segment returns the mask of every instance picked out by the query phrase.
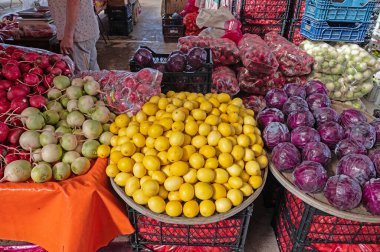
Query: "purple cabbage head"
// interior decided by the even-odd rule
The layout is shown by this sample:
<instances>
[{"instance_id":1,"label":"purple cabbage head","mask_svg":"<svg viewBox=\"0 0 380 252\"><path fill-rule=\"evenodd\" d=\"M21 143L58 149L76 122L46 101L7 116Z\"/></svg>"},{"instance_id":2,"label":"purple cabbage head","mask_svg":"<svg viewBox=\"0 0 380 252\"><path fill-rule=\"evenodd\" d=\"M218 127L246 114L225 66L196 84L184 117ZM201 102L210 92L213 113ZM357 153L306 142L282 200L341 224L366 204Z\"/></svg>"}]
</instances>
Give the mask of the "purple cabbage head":
<instances>
[{"instance_id":1,"label":"purple cabbage head","mask_svg":"<svg viewBox=\"0 0 380 252\"><path fill-rule=\"evenodd\" d=\"M332 121L334 122L338 122L339 118L339 116L337 112L333 109L329 107L322 107L324 108L315 109L313 113L317 123L319 125L323 124L323 123Z\"/></svg>"},{"instance_id":2,"label":"purple cabbage head","mask_svg":"<svg viewBox=\"0 0 380 252\"><path fill-rule=\"evenodd\" d=\"M371 213L376 215L380 215L380 178L376 179L372 179L365 183L364 187L363 188L363 204L366 209Z\"/></svg>"},{"instance_id":3,"label":"purple cabbage head","mask_svg":"<svg viewBox=\"0 0 380 252\"><path fill-rule=\"evenodd\" d=\"M291 143L295 145L298 149L303 149L306 144L312 142L320 142L320 136L318 132L318 131L313 128L305 126L300 126L292 131L291 134Z\"/></svg>"},{"instance_id":4,"label":"purple cabbage head","mask_svg":"<svg viewBox=\"0 0 380 252\"><path fill-rule=\"evenodd\" d=\"M354 109L345 109L340 115L339 121L344 128L348 127L349 125L354 124L360 122L367 122L367 118L366 117L363 113L358 110Z\"/></svg>"},{"instance_id":5,"label":"purple cabbage head","mask_svg":"<svg viewBox=\"0 0 380 252\"><path fill-rule=\"evenodd\" d=\"M318 131L321 138L321 141L327 145L330 149L334 149L337 143L343 139L344 137L344 129L336 122L331 121L322 124L318 127Z\"/></svg>"},{"instance_id":6,"label":"purple cabbage head","mask_svg":"<svg viewBox=\"0 0 380 252\"><path fill-rule=\"evenodd\" d=\"M177 51L176 52L172 52L169 57L167 63L167 70L170 72L181 72L185 71L187 64L187 56L181 52Z\"/></svg>"},{"instance_id":7,"label":"purple cabbage head","mask_svg":"<svg viewBox=\"0 0 380 252\"><path fill-rule=\"evenodd\" d=\"M373 147L376 140L376 132L374 127L368 123L366 122L359 122L357 123L349 125L351 126L346 127L345 133L345 137L356 141L360 144L364 145L365 148L370 149Z\"/></svg>"},{"instance_id":8,"label":"purple cabbage head","mask_svg":"<svg viewBox=\"0 0 380 252\"><path fill-rule=\"evenodd\" d=\"M304 126L313 127L315 122L315 120L313 114L309 111L296 111L289 114L287 120L287 126L288 124L289 128L294 129L300 126Z\"/></svg>"},{"instance_id":9,"label":"purple cabbage head","mask_svg":"<svg viewBox=\"0 0 380 252\"><path fill-rule=\"evenodd\" d=\"M380 144L380 118L377 118L373 120L370 124L375 128L376 134L376 139L375 144L378 145Z\"/></svg>"},{"instance_id":10,"label":"purple cabbage head","mask_svg":"<svg viewBox=\"0 0 380 252\"><path fill-rule=\"evenodd\" d=\"M272 90L268 91L265 97L266 103L269 108L276 108L281 110L282 109L284 104L287 100L288 98L287 94L283 90L275 88L276 89L270 89Z\"/></svg>"},{"instance_id":11,"label":"purple cabbage head","mask_svg":"<svg viewBox=\"0 0 380 252\"><path fill-rule=\"evenodd\" d=\"M135 52L134 57L134 59L138 65L142 66L143 67L149 67L153 66L154 62L153 61L153 57L152 52L145 48L140 48Z\"/></svg>"},{"instance_id":12,"label":"purple cabbage head","mask_svg":"<svg viewBox=\"0 0 380 252\"><path fill-rule=\"evenodd\" d=\"M300 111L309 111L307 102L303 99L297 96L291 96L293 97L289 97L283 106L283 113L286 115L290 114L291 112Z\"/></svg>"},{"instance_id":13,"label":"purple cabbage head","mask_svg":"<svg viewBox=\"0 0 380 252\"><path fill-rule=\"evenodd\" d=\"M325 85L325 84L318 80L309 80L305 85L306 95L309 96L316 93L323 94L328 94L328 91Z\"/></svg>"},{"instance_id":14,"label":"purple cabbage head","mask_svg":"<svg viewBox=\"0 0 380 252\"><path fill-rule=\"evenodd\" d=\"M377 172L377 175L380 176L380 149L376 149L370 152L369 157L373 163Z\"/></svg>"},{"instance_id":15,"label":"purple cabbage head","mask_svg":"<svg viewBox=\"0 0 380 252\"><path fill-rule=\"evenodd\" d=\"M166 71L166 63L156 63L153 68L163 73L167 72Z\"/></svg>"},{"instance_id":16,"label":"purple cabbage head","mask_svg":"<svg viewBox=\"0 0 380 252\"><path fill-rule=\"evenodd\" d=\"M188 53L187 62L190 67L189 71L193 71L197 70L203 66L203 64L205 64L207 60L207 53L205 49L198 47L194 47L190 49Z\"/></svg>"},{"instance_id":17,"label":"purple cabbage head","mask_svg":"<svg viewBox=\"0 0 380 252\"><path fill-rule=\"evenodd\" d=\"M324 166L328 164L331 159L331 152L327 145L321 142L310 142L305 145L302 151L302 159L305 161L312 161L317 162Z\"/></svg>"},{"instance_id":18,"label":"purple cabbage head","mask_svg":"<svg viewBox=\"0 0 380 252\"><path fill-rule=\"evenodd\" d=\"M272 154L271 161L275 168L280 171L293 170L297 165L301 163L301 157L300 153L296 147L292 144L287 142L285 143L281 143L279 144L273 149Z\"/></svg>"},{"instance_id":19,"label":"purple cabbage head","mask_svg":"<svg viewBox=\"0 0 380 252\"><path fill-rule=\"evenodd\" d=\"M360 202L362 197L362 193L361 188L359 183L350 177L345 175L336 175L329 178L326 184L324 191L324 195L327 199L330 204L340 210L350 210L358 206Z\"/></svg>"},{"instance_id":20,"label":"purple cabbage head","mask_svg":"<svg viewBox=\"0 0 380 252\"><path fill-rule=\"evenodd\" d=\"M293 182L300 190L311 193L319 192L323 190L327 181L328 177L327 172L321 164L316 162L310 161L304 161L294 169L293 174Z\"/></svg>"},{"instance_id":21,"label":"purple cabbage head","mask_svg":"<svg viewBox=\"0 0 380 252\"><path fill-rule=\"evenodd\" d=\"M284 86L284 90L288 96L289 97L294 96L298 96L305 100L306 97L306 92L304 87L299 85L300 84L293 83L289 83Z\"/></svg>"},{"instance_id":22,"label":"purple cabbage head","mask_svg":"<svg viewBox=\"0 0 380 252\"><path fill-rule=\"evenodd\" d=\"M351 154L343 157L338 163L336 169L336 174L343 174L349 176L357 181L361 186L367 181L372 178L376 177L376 171L374 166L371 160L368 156L360 154Z\"/></svg>"},{"instance_id":23,"label":"purple cabbage head","mask_svg":"<svg viewBox=\"0 0 380 252\"><path fill-rule=\"evenodd\" d=\"M258 123L262 129L266 127L269 123L273 122L277 122L284 123L285 119L284 115L279 109L273 108L268 108L258 113L257 118L256 118Z\"/></svg>"},{"instance_id":24,"label":"purple cabbage head","mask_svg":"<svg viewBox=\"0 0 380 252\"><path fill-rule=\"evenodd\" d=\"M306 100L311 111L315 111L317 109L327 107L331 107L331 102L329 97L325 94L322 94L317 93L310 95Z\"/></svg>"},{"instance_id":25,"label":"purple cabbage head","mask_svg":"<svg viewBox=\"0 0 380 252\"><path fill-rule=\"evenodd\" d=\"M352 154L361 154L365 155L367 154L367 150L363 145L358 143L354 140L350 139L347 138L342 140L337 144L335 149L335 153L338 159L340 159L345 156Z\"/></svg>"},{"instance_id":26,"label":"purple cabbage head","mask_svg":"<svg viewBox=\"0 0 380 252\"><path fill-rule=\"evenodd\" d=\"M267 125L264 130L263 133L264 142L269 149L273 149L274 147L280 143L284 142L288 142L290 139L290 133L286 125L278 122L272 122Z\"/></svg>"}]
</instances>

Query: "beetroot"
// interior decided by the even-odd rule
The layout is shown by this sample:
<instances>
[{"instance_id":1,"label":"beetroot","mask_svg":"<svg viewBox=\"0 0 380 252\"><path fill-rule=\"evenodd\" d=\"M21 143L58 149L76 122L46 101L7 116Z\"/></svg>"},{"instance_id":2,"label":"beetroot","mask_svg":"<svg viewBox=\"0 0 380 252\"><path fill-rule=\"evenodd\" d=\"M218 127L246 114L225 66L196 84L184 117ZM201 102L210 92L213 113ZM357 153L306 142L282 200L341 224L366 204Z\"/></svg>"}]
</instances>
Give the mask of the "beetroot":
<instances>
[{"instance_id":1,"label":"beetroot","mask_svg":"<svg viewBox=\"0 0 380 252\"><path fill-rule=\"evenodd\" d=\"M11 101L11 107L10 107L14 112L15 113L19 114L25 109L29 106L28 100L26 98L20 97L18 98L16 98Z\"/></svg>"},{"instance_id":2,"label":"beetroot","mask_svg":"<svg viewBox=\"0 0 380 252\"><path fill-rule=\"evenodd\" d=\"M44 97L40 95L34 95L30 97L29 100L31 106L37 108L41 109L45 107L47 102L47 99Z\"/></svg>"},{"instance_id":3,"label":"beetroot","mask_svg":"<svg viewBox=\"0 0 380 252\"><path fill-rule=\"evenodd\" d=\"M21 74L19 67L16 64L8 63L4 66L3 65L2 72L3 76L7 79L13 81L18 80L16 79L20 78Z\"/></svg>"}]
</instances>

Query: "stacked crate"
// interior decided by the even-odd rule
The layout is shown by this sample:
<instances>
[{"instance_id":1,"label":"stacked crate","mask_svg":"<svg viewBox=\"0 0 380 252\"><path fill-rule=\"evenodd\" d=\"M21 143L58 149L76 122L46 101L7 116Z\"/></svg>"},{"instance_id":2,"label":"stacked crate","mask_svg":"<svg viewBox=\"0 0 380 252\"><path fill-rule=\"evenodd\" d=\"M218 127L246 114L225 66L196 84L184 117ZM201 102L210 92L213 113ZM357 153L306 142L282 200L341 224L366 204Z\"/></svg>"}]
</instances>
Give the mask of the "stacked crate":
<instances>
[{"instance_id":1,"label":"stacked crate","mask_svg":"<svg viewBox=\"0 0 380 252\"><path fill-rule=\"evenodd\" d=\"M162 19L162 28L164 40L167 43L176 43L180 37L183 37L185 33L185 27L183 23L183 19L181 18L172 18L172 14L165 14Z\"/></svg>"},{"instance_id":2,"label":"stacked crate","mask_svg":"<svg viewBox=\"0 0 380 252\"><path fill-rule=\"evenodd\" d=\"M109 35L118 36L126 36L133 31L133 10L132 6L130 3L119 6L108 5L106 11L109 21Z\"/></svg>"}]
</instances>

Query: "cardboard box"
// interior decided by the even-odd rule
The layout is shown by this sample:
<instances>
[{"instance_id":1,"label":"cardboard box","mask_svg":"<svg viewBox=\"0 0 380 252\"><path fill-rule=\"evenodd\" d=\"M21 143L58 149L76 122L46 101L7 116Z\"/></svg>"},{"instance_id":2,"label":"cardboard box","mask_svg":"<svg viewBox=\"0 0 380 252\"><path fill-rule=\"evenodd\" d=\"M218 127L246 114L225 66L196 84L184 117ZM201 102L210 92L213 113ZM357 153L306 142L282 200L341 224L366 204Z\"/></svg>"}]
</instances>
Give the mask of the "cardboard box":
<instances>
[{"instance_id":1,"label":"cardboard box","mask_svg":"<svg viewBox=\"0 0 380 252\"><path fill-rule=\"evenodd\" d=\"M180 13L184 8L187 2L187 0L164 0L165 5L164 9L165 13L163 14L171 14L175 12Z\"/></svg>"}]
</instances>

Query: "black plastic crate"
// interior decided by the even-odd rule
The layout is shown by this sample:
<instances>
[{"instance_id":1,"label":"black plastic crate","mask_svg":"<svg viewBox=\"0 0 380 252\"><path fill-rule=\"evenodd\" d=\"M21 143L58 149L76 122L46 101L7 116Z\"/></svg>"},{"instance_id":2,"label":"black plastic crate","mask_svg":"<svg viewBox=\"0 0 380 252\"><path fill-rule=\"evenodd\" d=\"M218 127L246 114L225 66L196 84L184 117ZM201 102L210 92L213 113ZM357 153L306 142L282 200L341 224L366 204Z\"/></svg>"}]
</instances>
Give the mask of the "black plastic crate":
<instances>
[{"instance_id":1,"label":"black plastic crate","mask_svg":"<svg viewBox=\"0 0 380 252\"><path fill-rule=\"evenodd\" d=\"M133 19L131 18L127 20L119 20L109 21L109 35L114 36L128 36L133 30Z\"/></svg>"},{"instance_id":2,"label":"black plastic crate","mask_svg":"<svg viewBox=\"0 0 380 252\"><path fill-rule=\"evenodd\" d=\"M183 37L185 33L185 27L183 24L183 19L172 19L170 18L171 14L167 14L163 16L162 21L162 29L165 43L176 43L180 37Z\"/></svg>"},{"instance_id":3,"label":"black plastic crate","mask_svg":"<svg viewBox=\"0 0 380 252\"><path fill-rule=\"evenodd\" d=\"M246 19L255 19L264 22L268 20L287 20L289 16L289 12L292 0L238 0L236 4L236 8L238 12L238 17L243 21Z\"/></svg>"},{"instance_id":4,"label":"black plastic crate","mask_svg":"<svg viewBox=\"0 0 380 252\"><path fill-rule=\"evenodd\" d=\"M244 248L249 224L253 209L253 204L252 204L239 213L227 219L213 223L192 225L173 224L161 222L146 216L140 213L132 208L128 207L128 216L135 229L135 233L131 235L131 243L134 251L154 251L154 245L165 245L170 246L172 245L188 247L198 246L207 247L217 247L224 251L230 251L243 252Z\"/></svg>"},{"instance_id":5,"label":"black plastic crate","mask_svg":"<svg viewBox=\"0 0 380 252\"><path fill-rule=\"evenodd\" d=\"M290 192L285 190L284 195L281 199L277 207L272 224L275 232L280 252L317 251L323 250L328 244L332 245L337 244L356 244L369 245L377 251L380 251L380 223L369 223L353 221L333 216L317 209L307 204Z\"/></svg>"},{"instance_id":6,"label":"black plastic crate","mask_svg":"<svg viewBox=\"0 0 380 252\"><path fill-rule=\"evenodd\" d=\"M297 45L298 45L306 39L304 36L302 36L300 32L301 28L301 24L302 20L300 19L292 19L290 23L289 33L288 33L287 37L289 41Z\"/></svg>"},{"instance_id":7,"label":"black plastic crate","mask_svg":"<svg viewBox=\"0 0 380 252\"><path fill-rule=\"evenodd\" d=\"M204 48L207 52L207 60L201 69L194 72L165 72L163 75L163 79L161 83L161 89L163 93L170 91L180 92L185 91L201 93L205 94L211 92L212 72L213 65L211 48ZM169 56L169 54L162 54L156 53L148 47L142 45L141 48L146 48L152 52L153 58L154 63L166 63ZM132 59L129 63L130 65L130 70L133 72L137 72L143 68L139 65Z\"/></svg>"},{"instance_id":8,"label":"black plastic crate","mask_svg":"<svg viewBox=\"0 0 380 252\"><path fill-rule=\"evenodd\" d=\"M121 21L122 20L126 20L132 18L133 13L133 9L131 4L126 4L128 5L120 6L112 6L108 5L106 11L107 17L108 15L109 20L117 20Z\"/></svg>"},{"instance_id":9,"label":"black plastic crate","mask_svg":"<svg viewBox=\"0 0 380 252\"><path fill-rule=\"evenodd\" d=\"M263 38L266 33L274 31L283 36L285 35L286 24L287 24L286 20L280 20L276 21L272 20L265 24L258 23L256 20L246 20L242 21L242 27L241 29L244 34L246 33L259 35L259 36Z\"/></svg>"}]
</instances>

